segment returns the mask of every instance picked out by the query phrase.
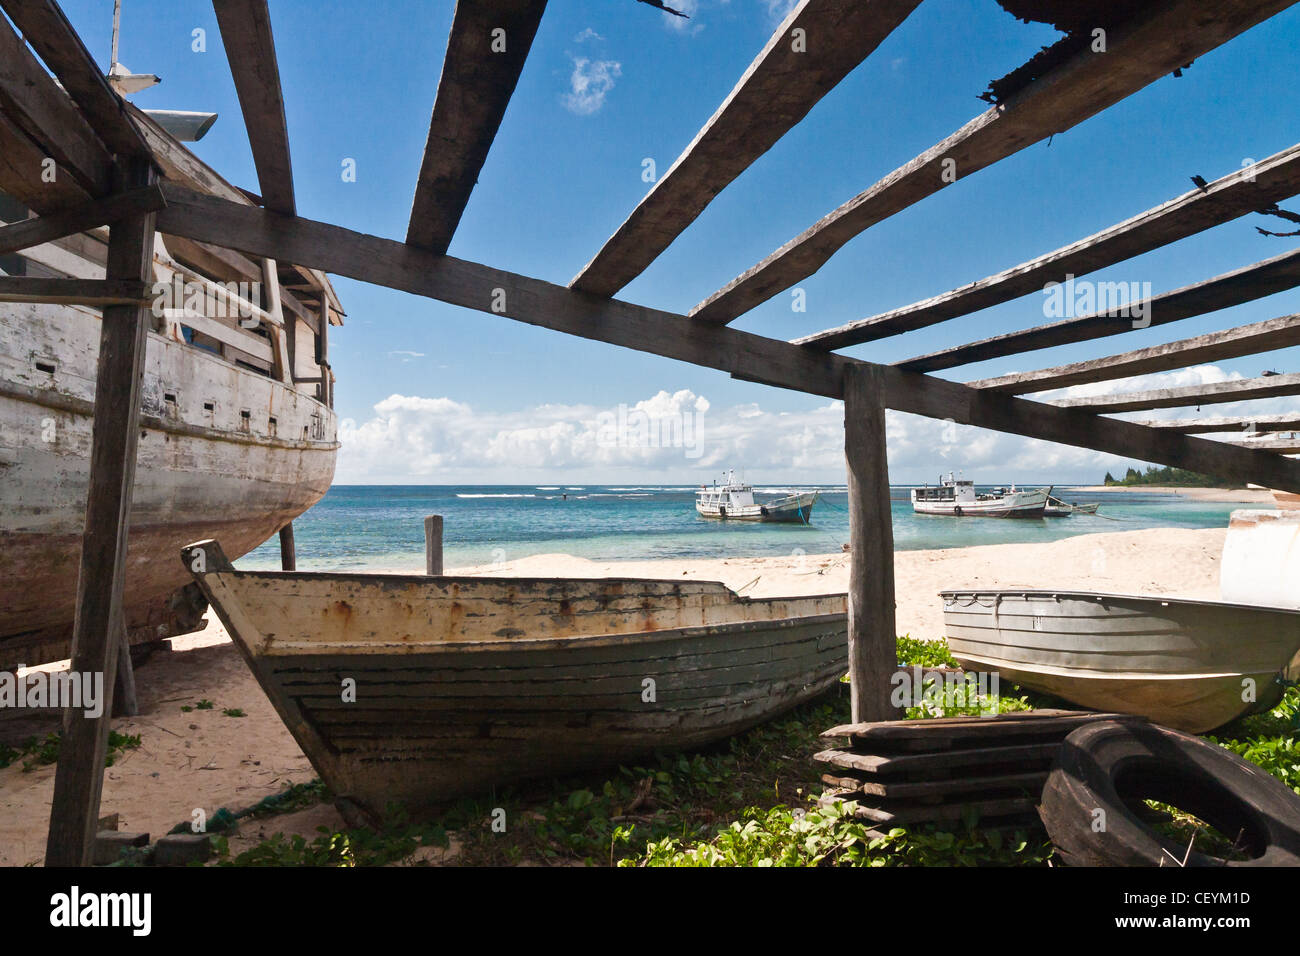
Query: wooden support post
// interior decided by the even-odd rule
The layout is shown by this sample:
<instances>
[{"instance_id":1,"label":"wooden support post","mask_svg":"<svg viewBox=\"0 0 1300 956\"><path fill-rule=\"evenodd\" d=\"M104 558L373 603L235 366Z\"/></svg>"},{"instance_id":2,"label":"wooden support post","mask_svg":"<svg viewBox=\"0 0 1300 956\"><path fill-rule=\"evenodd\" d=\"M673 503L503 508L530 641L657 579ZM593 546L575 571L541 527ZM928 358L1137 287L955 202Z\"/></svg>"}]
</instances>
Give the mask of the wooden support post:
<instances>
[{"instance_id":1,"label":"wooden support post","mask_svg":"<svg viewBox=\"0 0 1300 956\"><path fill-rule=\"evenodd\" d=\"M65 730L56 771L45 862L47 866L85 866L92 862L110 719L119 652L117 630L123 614L122 603L130 509L135 472L144 361L150 312L140 305L117 305L104 307L99 353L88 493L71 656L71 671L104 676L104 705L99 717L89 718L83 710L70 709L65 716ZM106 274L108 278L143 282L150 278L154 245L155 213L145 213L111 224ZM155 173L149 160L133 159L124 164L122 188L144 187L154 182Z\"/></svg>"},{"instance_id":2,"label":"wooden support post","mask_svg":"<svg viewBox=\"0 0 1300 956\"><path fill-rule=\"evenodd\" d=\"M890 704L891 675L897 670L893 534L886 451L883 371L874 366L850 365L844 370L845 432L851 556L848 596L848 628L852 718L854 723L895 719L902 715Z\"/></svg>"},{"instance_id":3,"label":"wooden support post","mask_svg":"<svg viewBox=\"0 0 1300 956\"><path fill-rule=\"evenodd\" d=\"M296 571L296 551L292 521L280 529L279 534L282 570L287 571Z\"/></svg>"},{"instance_id":4,"label":"wooden support post","mask_svg":"<svg viewBox=\"0 0 1300 956\"><path fill-rule=\"evenodd\" d=\"M118 647L118 657L113 705L113 716L133 717L138 715L139 711L133 664L130 653L130 644L123 615L119 616L115 630Z\"/></svg>"},{"instance_id":5,"label":"wooden support post","mask_svg":"<svg viewBox=\"0 0 1300 956\"><path fill-rule=\"evenodd\" d=\"M430 576L441 576L443 572L443 517L439 515L431 515L424 519L426 551L426 574Z\"/></svg>"}]
</instances>

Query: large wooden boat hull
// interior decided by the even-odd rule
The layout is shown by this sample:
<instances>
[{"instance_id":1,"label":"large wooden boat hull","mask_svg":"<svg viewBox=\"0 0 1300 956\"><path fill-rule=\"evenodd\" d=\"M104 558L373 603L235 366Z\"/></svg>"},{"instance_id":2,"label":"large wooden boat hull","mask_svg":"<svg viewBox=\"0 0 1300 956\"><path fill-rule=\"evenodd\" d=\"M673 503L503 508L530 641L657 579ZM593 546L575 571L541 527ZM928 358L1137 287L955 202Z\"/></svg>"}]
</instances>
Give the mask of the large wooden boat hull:
<instances>
[{"instance_id":1,"label":"large wooden boat hull","mask_svg":"<svg viewBox=\"0 0 1300 956\"><path fill-rule=\"evenodd\" d=\"M142 399L142 424L133 497L125 590L127 625L133 641L154 640L193 628L202 616L202 604L180 589L195 590L187 573L169 556L194 538L219 532L236 557L253 549L321 498L332 480L337 448L334 411L294 388L204 351L150 332ZM58 304L0 304L0 474L4 475L0 524L0 669L66 658L73 619L88 480L99 319L96 311Z\"/></svg>"},{"instance_id":2,"label":"large wooden boat hull","mask_svg":"<svg viewBox=\"0 0 1300 956\"><path fill-rule=\"evenodd\" d=\"M1164 725L1200 734L1241 716L1275 706L1284 689L1276 678L1294 679L1300 672L1300 611L1203 601L1058 591L944 591L945 632L951 652L967 670L996 671L1001 678L1089 708L1142 715Z\"/></svg>"},{"instance_id":3,"label":"large wooden boat hull","mask_svg":"<svg viewBox=\"0 0 1300 956\"><path fill-rule=\"evenodd\" d=\"M742 599L719 583L620 579L525 579L234 571L214 541L187 547L182 557L292 734L334 794L367 813L379 814L391 800L413 809L529 779L635 760L653 752L702 746L734 734L814 698L838 682L848 662L844 595L768 600Z\"/></svg>"}]
</instances>

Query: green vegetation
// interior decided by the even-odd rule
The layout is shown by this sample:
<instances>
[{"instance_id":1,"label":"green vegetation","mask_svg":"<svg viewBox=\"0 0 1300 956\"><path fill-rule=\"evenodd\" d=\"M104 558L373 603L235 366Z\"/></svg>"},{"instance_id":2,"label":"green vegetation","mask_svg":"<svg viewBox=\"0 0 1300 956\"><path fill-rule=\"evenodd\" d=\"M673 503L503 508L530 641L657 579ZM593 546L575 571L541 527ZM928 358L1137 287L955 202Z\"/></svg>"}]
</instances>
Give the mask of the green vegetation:
<instances>
[{"instance_id":1,"label":"green vegetation","mask_svg":"<svg viewBox=\"0 0 1300 956\"><path fill-rule=\"evenodd\" d=\"M1208 487L1236 487L1235 483L1227 480L1204 475L1183 469L1170 467L1157 467L1151 464L1143 473L1130 466L1123 479L1116 479L1107 471L1103 485L1120 487L1137 486Z\"/></svg>"},{"instance_id":2,"label":"green vegetation","mask_svg":"<svg viewBox=\"0 0 1300 956\"><path fill-rule=\"evenodd\" d=\"M246 717L246 713L242 709L236 708L226 708L221 712L226 716L236 718Z\"/></svg>"},{"instance_id":3,"label":"green vegetation","mask_svg":"<svg viewBox=\"0 0 1300 956\"><path fill-rule=\"evenodd\" d=\"M577 864L613 866L1045 866L1053 851L1043 832L984 831L973 817L943 829L927 826L876 833L845 804L818 807L822 769L810 756L827 746L819 732L849 720L848 696L840 691L699 754L663 754L643 764L606 773L521 785L481 799L465 799L448 808L435 823L415 824L393 806L379 830L320 828L315 839L279 834L232 858L225 835L214 837L221 866L280 865L343 866L381 865L405 859L421 847L449 847L454 836L456 865ZM1296 744L1300 691L1294 688L1272 713L1249 717L1226 729L1218 743L1254 762L1300 791L1300 756ZM1184 846L1194 834L1201 850L1232 852L1230 841L1176 808L1153 808L1169 835ZM897 639L900 664L930 667L954 665L945 643L919 641L906 636ZM330 796L316 780L264 801L262 816L300 808ZM1003 687L999 710L1018 710L1059 704L1015 687ZM947 713L977 713L992 702L972 696ZM940 716L929 707L909 709L909 717Z\"/></svg>"},{"instance_id":4,"label":"green vegetation","mask_svg":"<svg viewBox=\"0 0 1300 956\"><path fill-rule=\"evenodd\" d=\"M8 767L20 757L30 758L23 761L23 772L30 772L38 767L55 763L58 758L61 741L61 731L47 733L46 738L30 737L17 749L4 745L0 745L0 768ZM141 735L126 735L110 730L105 766L112 766L123 751L138 748L141 743Z\"/></svg>"}]
</instances>

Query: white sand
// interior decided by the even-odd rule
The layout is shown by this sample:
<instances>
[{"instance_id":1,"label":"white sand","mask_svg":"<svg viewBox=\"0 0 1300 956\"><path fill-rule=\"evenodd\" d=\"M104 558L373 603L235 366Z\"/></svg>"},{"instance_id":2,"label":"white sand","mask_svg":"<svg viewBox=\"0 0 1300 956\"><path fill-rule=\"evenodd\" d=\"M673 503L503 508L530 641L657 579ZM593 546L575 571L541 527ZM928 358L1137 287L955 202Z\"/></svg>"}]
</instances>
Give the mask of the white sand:
<instances>
[{"instance_id":1,"label":"white sand","mask_svg":"<svg viewBox=\"0 0 1300 956\"><path fill-rule=\"evenodd\" d=\"M122 830L149 832L156 839L201 807L209 816L221 806L239 810L294 783L310 780L316 775L268 702L212 614L206 632L173 640L174 652L157 654L136 671L141 716L113 721L115 731L142 736L141 748L126 752L106 774L101 814L120 813ZM1047 544L1009 544L949 550L899 552L896 557L898 632L927 639L942 637L941 589L959 587L1049 587L1209 598L1217 596L1219 559L1225 531L1156 529L1080 536ZM535 556L495 567L448 570L460 573L594 577L611 575L719 580L753 597L843 592L847 586L848 554L701 560L597 562L560 554ZM43 855L54 772L53 765L23 773L20 761L0 772L0 865L38 863ZM332 808L319 808L287 818L273 818L246 827L240 850L260 831L292 830L313 838L316 824L341 825ZM180 707L204 699L214 701L214 709L182 712ZM244 710L245 718L223 715L229 707Z\"/></svg>"}]
</instances>

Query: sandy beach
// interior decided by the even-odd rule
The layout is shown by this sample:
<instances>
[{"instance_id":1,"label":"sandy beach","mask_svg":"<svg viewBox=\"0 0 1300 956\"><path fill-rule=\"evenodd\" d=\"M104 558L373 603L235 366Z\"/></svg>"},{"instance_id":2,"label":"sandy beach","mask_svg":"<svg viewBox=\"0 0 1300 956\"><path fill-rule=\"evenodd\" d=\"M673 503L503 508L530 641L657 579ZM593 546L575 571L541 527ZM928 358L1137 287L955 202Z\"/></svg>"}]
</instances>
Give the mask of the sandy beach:
<instances>
[{"instance_id":1,"label":"sandy beach","mask_svg":"<svg viewBox=\"0 0 1300 956\"><path fill-rule=\"evenodd\" d=\"M173 650L156 654L136 671L141 714L112 722L116 732L141 736L140 748L126 751L106 773L101 814L119 814L120 829L162 835L200 809L209 817L221 806L237 811L316 774L276 715L212 613L204 632L173 640ZM1053 587L1208 598L1218 596L1218 561L1226 531L1160 529L1079 536L1047 544L1009 544L946 550L899 552L896 557L897 630L925 640L942 637L942 607L935 593L951 587ZM844 592L847 584L849 554L706 560L597 562L562 554L546 554L488 567L448 569L450 573L520 576L635 576L719 580L749 596L768 596ZM42 860L54 772L52 764L24 773L21 758L0 772L0 865L27 865ZM318 824L340 825L331 807L320 807L247 825L231 845L233 853L278 830L300 832L311 838ZM0 740L13 746L25 736L45 734L58 726L58 714L46 713L0 723ZM181 710L202 700L213 702L210 709Z\"/></svg>"},{"instance_id":2,"label":"sandy beach","mask_svg":"<svg viewBox=\"0 0 1300 956\"><path fill-rule=\"evenodd\" d=\"M1103 486L1072 487L1069 491L1069 495L1100 492L1115 492L1139 494L1165 494L1197 501L1254 504L1269 508L1274 508L1274 500L1272 492L1266 489L1254 488L1233 489L1165 486Z\"/></svg>"}]
</instances>

